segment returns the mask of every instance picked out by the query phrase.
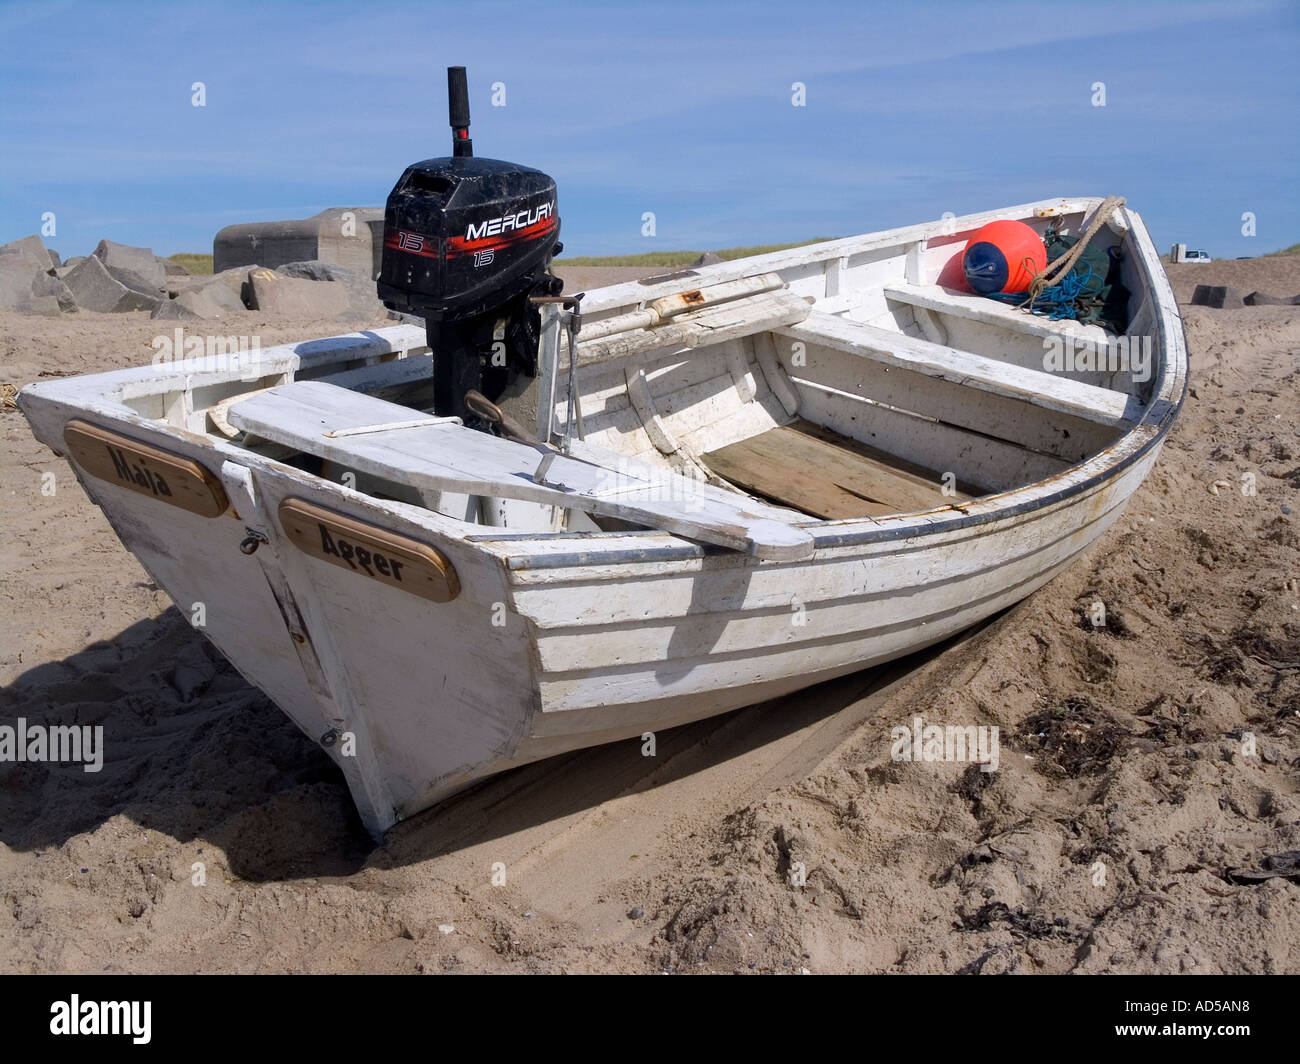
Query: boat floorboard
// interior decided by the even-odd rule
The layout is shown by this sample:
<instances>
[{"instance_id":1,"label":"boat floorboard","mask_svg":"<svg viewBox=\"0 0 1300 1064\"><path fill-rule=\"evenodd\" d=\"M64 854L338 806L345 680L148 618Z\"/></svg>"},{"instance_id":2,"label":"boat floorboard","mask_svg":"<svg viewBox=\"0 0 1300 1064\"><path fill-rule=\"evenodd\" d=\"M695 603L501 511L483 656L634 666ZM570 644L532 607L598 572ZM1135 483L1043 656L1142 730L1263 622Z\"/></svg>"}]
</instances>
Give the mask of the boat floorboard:
<instances>
[{"instance_id":1,"label":"boat floorboard","mask_svg":"<svg viewBox=\"0 0 1300 1064\"><path fill-rule=\"evenodd\" d=\"M824 520L883 515L929 509L969 499L973 496L958 484L955 494L942 493L942 474L914 464L802 419L707 453L703 459L715 473L750 492Z\"/></svg>"}]
</instances>

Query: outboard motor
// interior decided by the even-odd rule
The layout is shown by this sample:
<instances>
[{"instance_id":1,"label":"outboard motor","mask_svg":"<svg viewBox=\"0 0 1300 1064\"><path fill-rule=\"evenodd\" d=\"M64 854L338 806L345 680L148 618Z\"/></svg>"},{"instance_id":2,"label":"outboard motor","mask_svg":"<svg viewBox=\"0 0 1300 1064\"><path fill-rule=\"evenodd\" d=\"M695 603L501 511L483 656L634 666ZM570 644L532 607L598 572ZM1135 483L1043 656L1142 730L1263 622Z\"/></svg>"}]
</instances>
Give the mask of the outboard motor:
<instances>
[{"instance_id":1,"label":"outboard motor","mask_svg":"<svg viewBox=\"0 0 1300 1064\"><path fill-rule=\"evenodd\" d=\"M448 68L449 121L452 128L452 155L409 165L387 199L378 296L389 309L423 317L434 362L435 414L461 417L467 426L489 430L495 423L473 392L491 401L518 390L536 376L540 315L530 296L557 297L564 283L550 273L551 259L561 251L555 181L545 173L515 163L473 157L465 67Z\"/></svg>"}]
</instances>

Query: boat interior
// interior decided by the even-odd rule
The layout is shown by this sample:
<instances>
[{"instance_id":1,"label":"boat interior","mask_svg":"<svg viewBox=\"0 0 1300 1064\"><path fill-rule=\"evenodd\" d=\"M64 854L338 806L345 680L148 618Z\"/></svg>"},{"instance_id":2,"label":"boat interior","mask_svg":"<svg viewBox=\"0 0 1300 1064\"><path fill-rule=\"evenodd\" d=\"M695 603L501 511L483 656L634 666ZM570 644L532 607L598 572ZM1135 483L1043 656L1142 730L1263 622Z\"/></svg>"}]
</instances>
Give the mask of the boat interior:
<instances>
[{"instance_id":1,"label":"boat interior","mask_svg":"<svg viewBox=\"0 0 1300 1064\"><path fill-rule=\"evenodd\" d=\"M718 499L791 524L868 519L955 506L1050 477L1112 445L1140 419L1158 369L1150 338L1156 311L1129 228L1119 219L1101 227L1093 242L1118 249L1129 300L1126 332L1039 316L961 289L959 257L975 225L965 218L950 232L929 230L914 239L851 238L596 291L585 302L575 358L557 328L549 401L543 376L540 404L551 412L551 439L566 454L604 472L686 478L712 486ZM621 531L664 526L637 510L618 510L618 490L597 483L576 489L574 505L549 505L546 497L510 489L515 482L546 485L540 447L461 430L482 440L430 448L431 433L457 429L432 416L432 357L414 326L400 343L298 345L288 370L272 363L253 381L219 373L141 379L118 397L138 413L289 464L374 496L422 506L459 521L539 532ZM1093 201L1052 214L1020 216L1036 228L1079 234ZM496 488L476 493L438 472L450 465Z\"/></svg>"}]
</instances>

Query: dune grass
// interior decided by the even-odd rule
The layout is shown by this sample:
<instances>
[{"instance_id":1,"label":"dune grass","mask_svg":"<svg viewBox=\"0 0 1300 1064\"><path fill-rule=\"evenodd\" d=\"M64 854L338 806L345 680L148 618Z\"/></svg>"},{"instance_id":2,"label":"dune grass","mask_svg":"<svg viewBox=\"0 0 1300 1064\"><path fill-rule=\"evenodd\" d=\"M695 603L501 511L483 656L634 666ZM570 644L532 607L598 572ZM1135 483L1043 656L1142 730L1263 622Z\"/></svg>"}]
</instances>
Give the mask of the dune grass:
<instances>
[{"instance_id":1,"label":"dune grass","mask_svg":"<svg viewBox=\"0 0 1300 1064\"><path fill-rule=\"evenodd\" d=\"M210 274L214 273L213 254L189 253L177 253L169 256L169 260L177 263L183 266L193 274Z\"/></svg>"},{"instance_id":2,"label":"dune grass","mask_svg":"<svg viewBox=\"0 0 1300 1064\"><path fill-rule=\"evenodd\" d=\"M1293 255L1300 255L1300 243L1298 243L1286 248L1267 253L1267 257Z\"/></svg>"},{"instance_id":3,"label":"dune grass","mask_svg":"<svg viewBox=\"0 0 1300 1064\"><path fill-rule=\"evenodd\" d=\"M564 256L555 261L561 266L615 267L620 266L686 266L696 261L704 252L697 250L672 251L666 250L633 255L595 257L591 256ZM763 245L717 250L712 252L724 260L729 260L814 244L831 238L824 237L795 243Z\"/></svg>"}]
</instances>

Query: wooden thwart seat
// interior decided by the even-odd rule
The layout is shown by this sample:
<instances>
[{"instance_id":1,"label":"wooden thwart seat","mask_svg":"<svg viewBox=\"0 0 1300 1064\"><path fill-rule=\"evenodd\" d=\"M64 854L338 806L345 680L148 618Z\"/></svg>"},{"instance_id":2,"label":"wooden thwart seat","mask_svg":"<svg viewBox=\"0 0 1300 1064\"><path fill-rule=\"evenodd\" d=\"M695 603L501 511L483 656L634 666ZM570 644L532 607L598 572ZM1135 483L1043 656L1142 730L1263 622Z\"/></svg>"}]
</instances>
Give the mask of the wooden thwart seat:
<instances>
[{"instance_id":1,"label":"wooden thwart seat","mask_svg":"<svg viewBox=\"0 0 1300 1064\"><path fill-rule=\"evenodd\" d=\"M229 407L228 420L234 427L361 472L416 489L515 499L609 516L764 558L797 559L813 554L813 536L785 520L791 515L734 493L616 456L606 456L594 448L577 448L580 458L559 455L549 449L512 442L404 407L322 382L299 381L260 393Z\"/></svg>"},{"instance_id":2,"label":"wooden thwart seat","mask_svg":"<svg viewBox=\"0 0 1300 1064\"><path fill-rule=\"evenodd\" d=\"M943 495L941 474L909 463L801 419L707 453L704 457L710 468L730 482L765 497L825 520L904 513L931 509L970 499L970 493L959 490Z\"/></svg>"},{"instance_id":3,"label":"wooden thwart seat","mask_svg":"<svg viewBox=\"0 0 1300 1064\"><path fill-rule=\"evenodd\" d=\"M1080 323L1072 320L1053 321L982 296L954 291L937 285L896 284L883 286L885 299L932 311L1040 337L1051 337L1070 332L1081 338L1104 343L1116 338L1100 325Z\"/></svg>"},{"instance_id":4,"label":"wooden thwart seat","mask_svg":"<svg viewBox=\"0 0 1300 1064\"><path fill-rule=\"evenodd\" d=\"M820 344L889 365L1011 398L1106 426L1126 427L1140 419L1144 407L1136 397L1039 370L1028 369L917 338L814 311L803 323L778 330L785 337L811 344Z\"/></svg>"}]
</instances>

